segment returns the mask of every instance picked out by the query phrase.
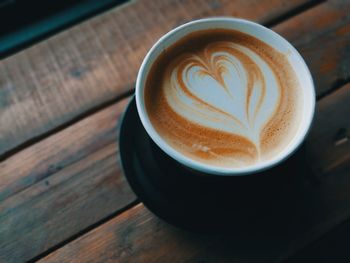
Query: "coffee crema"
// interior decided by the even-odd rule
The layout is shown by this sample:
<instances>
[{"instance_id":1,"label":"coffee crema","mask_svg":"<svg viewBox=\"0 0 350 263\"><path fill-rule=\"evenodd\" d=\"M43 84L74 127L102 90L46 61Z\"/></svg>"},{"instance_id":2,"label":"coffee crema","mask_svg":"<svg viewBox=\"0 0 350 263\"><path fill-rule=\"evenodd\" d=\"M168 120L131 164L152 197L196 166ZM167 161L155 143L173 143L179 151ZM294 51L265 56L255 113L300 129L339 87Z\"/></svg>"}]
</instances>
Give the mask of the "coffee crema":
<instances>
[{"instance_id":1,"label":"coffee crema","mask_svg":"<svg viewBox=\"0 0 350 263\"><path fill-rule=\"evenodd\" d=\"M205 164L228 168L247 166L272 158L285 148L295 134L300 123L302 101L301 88L296 75L286 56L269 45L254 37L236 30L220 29L196 31L187 35L162 52L152 65L146 80L144 93L146 110L152 124L161 137L172 147L179 152L192 159Z\"/></svg>"}]
</instances>

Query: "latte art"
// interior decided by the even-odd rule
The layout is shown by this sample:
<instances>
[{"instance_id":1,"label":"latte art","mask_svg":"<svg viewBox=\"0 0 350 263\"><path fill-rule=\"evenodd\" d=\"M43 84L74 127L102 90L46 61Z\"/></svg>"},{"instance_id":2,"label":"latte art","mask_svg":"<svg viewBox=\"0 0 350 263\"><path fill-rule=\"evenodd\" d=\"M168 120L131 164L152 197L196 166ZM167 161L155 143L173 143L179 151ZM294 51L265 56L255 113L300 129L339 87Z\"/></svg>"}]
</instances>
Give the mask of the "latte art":
<instances>
[{"instance_id":1,"label":"latte art","mask_svg":"<svg viewBox=\"0 0 350 263\"><path fill-rule=\"evenodd\" d=\"M164 87L169 86L163 90L167 101L173 110L180 115L209 128L217 129L246 137L258 146L262 127L275 112L278 105L281 94L277 80L269 66L257 55L245 47L228 42L219 42L208 45L201 54L184 54L167 70L163 84Z\"/></svg>"},{"instance_id":2,"label":"latte art","mask_svg":"<svg viewBox=\"0 0 350 263\"><path fill-rule=\"evenodd\" d=\"M160 135L174 148L191 158L202 162L225 167L237 167L244 166L268 159L285 147L291 139L298 126L300 115L300 99L298 95L299 85L295 74L286 57L273 48L258 39L240 32L231 30L207 30L191 34L178 42L163 53L153 65L146 83L145 97L146 107L152 123Z\"/></svg>"}]
</instances>

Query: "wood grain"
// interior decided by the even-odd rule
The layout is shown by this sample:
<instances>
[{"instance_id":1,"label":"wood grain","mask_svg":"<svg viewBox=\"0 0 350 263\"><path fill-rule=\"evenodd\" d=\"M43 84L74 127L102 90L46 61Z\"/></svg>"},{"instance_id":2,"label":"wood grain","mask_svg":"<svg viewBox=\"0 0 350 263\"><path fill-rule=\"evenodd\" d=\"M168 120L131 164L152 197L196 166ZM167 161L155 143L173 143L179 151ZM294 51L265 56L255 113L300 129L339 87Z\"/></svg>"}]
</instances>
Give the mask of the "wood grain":
<instances>
[{"instance_id":1,"label":"wood grain","mask_svg":"<svg viewBox=\"0 0 350 263\"><path fill-rule=\"evenodd\" d=\"M4 60L0 64L0 157L4 158L6 153L34 142L51 132L77 120L81 115L98 107L119 98L123 94L133 88L137 71L143 57L154 42L163 34L177 25L196 18L217 15L222 15L243 17L261 22L268 22L292 10L312 1L306 0L266 0L262 1L252 0L248 1L244 0L227 1L223 0L197 0L191 1L169 0L165 1L161 0L154 1L138 0L129 3L87 21L17 54Z\"/></svg>"},{"instance_id":2,"label":"wood grain","mask_svg":"<svg viewBox=\"0 0 350 263\"><path fill-rule=\"evenodd\" d=\"M88 117L81 121L58 133L43 140L29 148L27 148L15 155L0 163L1 178L0 189L0 202L4 200L11 195L15 194L63 169L68 166L83 159L89 155L113 143L117 149L117 141L118 136L117 127L117 122L129 100L125 99L118 103L109 107L108 108Z\"/></svg>"},{"instance_id":3,"label":"wood grain","mask_svg":"<svg viewBox=\"0 0 350 263\"><path fill-rule=\"evenodd\" d=\"M347 165L349 168L350 158L350 109L349 105L350 99L350 83L319 102L316 111L316 117L313 124L317 129L315 128L311 130L307 143L308 154L313 157L312 161L316 173L322 174L326 176L332 176L332 172L337 169L344 169ZM326 151L322 149L327 149Z\"/></svg>"},{"instance_id":4,"label":"wood grain","mask_svg":"<svg viewBox=\"0 0 350 263\"><path fill-rule=\"evenodd\" d=\"M98 228L90 232L81 239L73 242L64 247L64 251L59 249L59 253L53 253L46 258L41 262L66 262L70 261L75 262L183 262L189 257L206 248L209 244L213 242L213 237L195 234L180 230L160 220L151 213L141 204L132 208Z\"/></svg>"},{"instance_id":5,"label":"wood grain","mask_svg":"<svg viewBox=\"0 0 350 263\"><path fill-rule=\"evenodd\" d=\"M130 204L135 200L135 196L126 182L118 162L118 136L117 121L129 100L125 99L115 105L88 117L76 124L19 153L1 164L2 177L0 193L3 200L0 204L0 262L23 262L28 260L70 237ZM14 193L18 193L6 199L4 198Z\"/></svg>"},{"instance_id":6,"label":"wood grain","mask_svg":"<svg viewBox=\"0 0 350 263\"><path fill-rule=\"evenodd\" d=\"M350 141L343 142L341 150L335 149L334 143L327 143L341 127L349 127L349 109L348 104L350 93L349 84L331 95L324 98L318 104L315 122L305 147L308 149L306 158L310 164L324 162L326 169L319 169L320 174L317 183L306 179L300 190L300 196L295 201L299 206L285 218L286 222L275 222L271 225L268 221L262 222L259 228L261 232L257 231L222 235L203 235L191 233L173 227L154 216L144 206L139 205L104 224L44 258L41 262L188 262L281 262L320 237L342 222L350 217L350 194L348 190L350 183L349 173L350 165L349 159L343 159L350 153ZM333 155L344 161L342 165L335 167L328 164L333 162ZM324 172L332 176L325 176ZM339 107L334 107L335 102Z\"/></svg>"},{"instance_id":7,"label":"wood grain","mask_svg":"<svg viewBox=\"0 0 350 263\"><path fill-rule=\"evenodd\" d=\"M273 29L289 40L300 52L306 61L314 78L318 96L322 96L331 90L339 87L350 81L350 51L349 47L350 43L350 2L346 0L330 0L304 12L283 23L278 24Z\"/></svg>"}]
</instances>

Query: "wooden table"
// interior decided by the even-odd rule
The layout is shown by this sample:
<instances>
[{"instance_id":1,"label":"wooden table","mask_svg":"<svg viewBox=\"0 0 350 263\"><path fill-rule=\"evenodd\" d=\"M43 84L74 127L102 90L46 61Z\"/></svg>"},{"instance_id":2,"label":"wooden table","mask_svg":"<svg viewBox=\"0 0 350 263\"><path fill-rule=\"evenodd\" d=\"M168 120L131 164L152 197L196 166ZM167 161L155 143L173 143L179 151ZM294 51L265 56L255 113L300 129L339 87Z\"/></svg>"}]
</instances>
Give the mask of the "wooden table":
<instances>
[{"instance_id":1,"label":"wooden table","mask_svg":"<svg viewBox=\"0 0 350 263\"><path fill-rule=\"evenodd\" d=\"M317 1L297 0L159 0L155 1L135 0L90 19L1 61L0 66L0 262L42 261L47 262L277 262L285 261L298 262L307 259L325 260L330 256L334 259L349 247L350 209L350 0ZM118 162L118 121L133 92L136 73L145 54L155 40L173 27L193 19L218 15L242 17L267 25L290 41L303 55L314 77L318 100L315 121L305 144L307 165L313 175L305 179L300 210L285 231L260 239L238 239L234 236L197 234L176 228L160 220L145 208L128 186Z\"/></svg>"}]
</instances>

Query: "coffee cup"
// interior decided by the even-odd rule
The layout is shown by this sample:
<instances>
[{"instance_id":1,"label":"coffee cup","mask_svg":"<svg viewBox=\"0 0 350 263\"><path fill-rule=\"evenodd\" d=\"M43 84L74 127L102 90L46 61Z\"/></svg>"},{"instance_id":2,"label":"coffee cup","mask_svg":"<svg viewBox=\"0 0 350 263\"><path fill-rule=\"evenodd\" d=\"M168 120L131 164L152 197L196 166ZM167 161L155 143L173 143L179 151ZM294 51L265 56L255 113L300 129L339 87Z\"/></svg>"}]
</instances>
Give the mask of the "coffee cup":
<instances>
[{"instance_id":1,"label":"coffee cup","mask_svg":"<svg viewBox=\"0 0 350 263\"><path fill-rule=\"evenodd\" d=\"M296 49L285 39L273 31L259 24L242 19L223 17L216 17L192 21L173 29L158 40L146 55L138 72L135 91L137 110L142 123L149 136L166 154L184 166L204 174L233 176L257 173L277 165L286 159L301 145L311 127L315 106L315 93L313 81L307 65Z\"/></svg>"}]
</instances>

